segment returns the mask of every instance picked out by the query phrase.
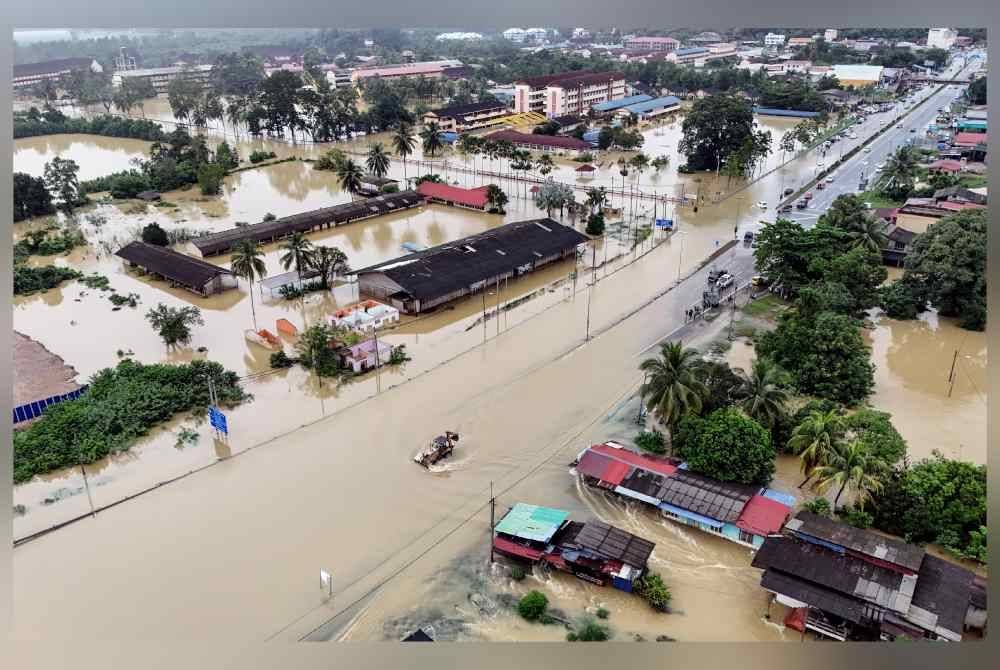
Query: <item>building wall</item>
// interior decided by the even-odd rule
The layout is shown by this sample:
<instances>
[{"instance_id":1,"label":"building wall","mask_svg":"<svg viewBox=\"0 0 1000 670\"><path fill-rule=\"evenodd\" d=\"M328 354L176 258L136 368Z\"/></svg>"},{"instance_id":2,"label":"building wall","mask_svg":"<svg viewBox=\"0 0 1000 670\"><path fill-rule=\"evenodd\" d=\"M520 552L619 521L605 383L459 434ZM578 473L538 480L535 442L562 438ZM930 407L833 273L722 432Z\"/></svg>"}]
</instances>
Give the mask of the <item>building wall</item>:
<instances>
[{"instance_id":1,"label":"building wall","mask_svg":"<svg viewBox=\"0 0 1000 670\"><path fill-rule=\"evenodd\" d=\"M386 298L391 295L402 290L402 287L388 277L384 273L376 272L362 274L359 278L359 292L378 298Z\"/></svg>"},{"instance_id":2,"label":"building wall","mask_svg":"<svg viewBox=\"0 0 1000 670\"><path fill-rule=\"evenodd\" d=\"M897 226L904 229L918 234L926 232L929 226L940 220L934 217L929 217L900 212L897 216L896 222Z\"/></svg>"}]
</instances>

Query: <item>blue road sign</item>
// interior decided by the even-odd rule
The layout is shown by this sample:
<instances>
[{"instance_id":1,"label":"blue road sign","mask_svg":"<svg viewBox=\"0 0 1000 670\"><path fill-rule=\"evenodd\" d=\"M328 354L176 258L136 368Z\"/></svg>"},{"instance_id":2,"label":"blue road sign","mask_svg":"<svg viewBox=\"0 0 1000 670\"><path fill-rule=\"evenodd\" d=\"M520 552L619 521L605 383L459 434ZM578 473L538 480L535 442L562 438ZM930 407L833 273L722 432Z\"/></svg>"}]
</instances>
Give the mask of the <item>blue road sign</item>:
<instances>
[{"instance_id":1,"label":"blue road sign","mask_svg":"<svg viewBox=\"0 0 1000 670\"><path fill-rule=\"evenodd\" d=\"M225 415L215 407L209 407L209 414L210 424L217 430L228 435L228 424Z\"/></svg>"},{"instance_id":2,"label":"blue road sign","mask_svg":"<svg viewBox=\"0 0 1000 670\"><path fill-rule=\"evenodd\" d=\"M672 219L656 219L655 225L658 228L670 230L672 229L674 224Z\"/></svg>"}]
</instances>

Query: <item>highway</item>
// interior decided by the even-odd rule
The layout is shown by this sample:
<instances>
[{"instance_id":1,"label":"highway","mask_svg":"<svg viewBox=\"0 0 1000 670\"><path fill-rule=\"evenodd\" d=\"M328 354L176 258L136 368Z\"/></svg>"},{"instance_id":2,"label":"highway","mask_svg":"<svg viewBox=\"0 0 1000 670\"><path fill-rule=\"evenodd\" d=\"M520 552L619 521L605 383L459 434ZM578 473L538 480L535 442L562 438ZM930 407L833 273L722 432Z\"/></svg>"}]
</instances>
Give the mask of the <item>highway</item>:
<instances>
[{"instance_id":1,"label":"highway","mask_svg":"<svg viewBox=\"0 0 1000 670\"><path fill-rule=\"evenodd\" d=\"M953 101L963 87L956 85L948 85L938 92L936 85L930 85L917 93L916 103L929 97L925 103L903 119L894 127L869 144L870 152L862 151L851 158L832 175L834 182L823 189L811 189L813 197L808 208L787 213L783 216L808 228L814 225L819 216L831 205L835 198L843 194L856 193L862 176L868 177L870 186L877 165L884 163L909 137L922 138L927 126L938 115L938 110ZM869 115L862 125L852 127L859 137L855 140L842 139L835 143L827 153L826 160L832 162L863 142L906 111L907 101L901 100L888 111ZM958 75L964 72L973 73L981 66L982 60L973 60L963 72L961 63L954 63L942 75ZM809 161L816 158L803 157Z\"/></svg>"}]
</instances>

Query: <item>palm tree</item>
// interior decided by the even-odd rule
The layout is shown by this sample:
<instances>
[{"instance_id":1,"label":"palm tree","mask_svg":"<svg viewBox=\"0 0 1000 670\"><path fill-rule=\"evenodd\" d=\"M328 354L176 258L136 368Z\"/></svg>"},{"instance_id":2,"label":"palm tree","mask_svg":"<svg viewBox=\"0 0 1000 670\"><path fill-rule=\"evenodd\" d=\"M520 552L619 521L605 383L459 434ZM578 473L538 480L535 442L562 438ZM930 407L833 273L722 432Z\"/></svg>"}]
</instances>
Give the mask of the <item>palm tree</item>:
<instances>
[{"instance_id":1,"label":"palm tree","mask_svg":"<svg viewBox=\"0 0 1000 670\"><path fill-rule=\"evenodd\" d=\"M827 462L829 455L841 439L845 431L844 421L836 409L825 412L813 411L794 429L788 444L789 449L800 458L802 471L806 476L798 488L802 488L816 473L817 468Z\"/></svg>"},{"instance_id":2,"label":"palm tree","mask_svg":"<svg viewBox=\"0 0 1000 670\"><path fill-rule=\"evenodd\" d=\"M257 327L253 294L253 284L256 279L263 278L266 273L266 266L263 253L259 243L250 239L244 239L236 245L231 258L231 270L238 277L246 279L250 284L250 292L252 315L255 331Z\"/></svg>"},{"instance_id":3,"label":"palm tree","mask_svg":"<svg viewBox=\"0 0 1000 670\"><path fill-rule=\"evenodd\" d=\"M311 269L318 271L323 289L328 289L332 280L338 276L344 275L350 271L346 254L338 248L319 245L315 248L310 265Z\"/></svg>"},{"instance_id":4,"label":"palm tree","mask_svg":"<svg viewBox=\"0 0 1000 670\"><path fill-rule=\"evenodd\" d=\"M302 232L295 232L281 245L284 252L280 259L283 268L288 271L293 265L301 281L302 274L312 267L315 254L315 249L311 241L306 238Z\"/></svg>"},{"instance_id":5,"label":"palm tree","mask_svg":"<svg viewBox=\"0 0 1000 670\"><path fill-rule=\"evenodd\" d=\"M599 211L603 209L607 201L607 191L602 187L598 188L588 188L586 204L590 209L590 213L593 214L595 210Z\"/></svg>"},{"instance_id":6,"label":"palm tree","mask_svg":"<svg viewBox=\"0 0 1000 670\"><path fill-rule=\"evenodd\" d=\"M440 149L443 145L440 136L440 130L437 122L430 122L420 133L423 140L423 151L433 157L436 151Z\"/></svg>"},{"instance_id":7,"label":"palm tree","mask_svg":"<svg viewBox=\"0 0 1000 670\"><path fill-rule=\"evenodd\" d=\"M358 194L361 190L363 175L361 168L351 159L346 159L337 169L337 173L341 183L342 188L347 191L353 196Z\"/></svg>"},{"instance_id":8,"label":"palm tree","mask_svg":"<svg viewBox=\"0 0 1000 670\"><path fill-rule=\"evenodd\" d=\"M402 159L404 171L404 182L406 179L406 158L414 152L415 142L413 138L412 127L407 122L401 122L392 137L392 141L394 150Z\"/></svg>"},{"instance_id":9,"label":"palm tree","mask_svg":"<svg viewBox=\"0 0 1000 670\"><path fill-rule=\"evenodd\" d=\"M862 220L858 222L854 228L849 234L853 239L853 245L863 247L873 252L881 252L887 243L887 236L885 232L886 226L883 222L870 216L865 216Z\"/></svg>"},{"instance_id":10,"label":"palm tree","mask_svg":"<svg viewBox=\"0 0 1000 670\"><path fill-rule=\"evenodd\" d=\"M701 411L703 400L708 392L707 388L697 375L698 352L694 349L684 348L680 342L669 342L661 345L660 356L644 360L638 368L646 374L646 381L640 388L640 397L646 399L647 409L657 414L662 422L673 432L680 419L687 414L696 414Z\"/></svg>"},{"instance_id":11,"label":"palm tree","mask_svg":"<svg viewBox=\"0 0 1000 670\"><path fill-rule=\"evenodd\" d=\"M839 489L834 501L834 510L845 489L849 486L855 491L855 503L862 504L874 493L880 492L883 487L883 478L889 469L883 460L870 453L866 447L858 441L838 443L830 453L825 464L818 467L816 471L817 481L817 490L824 493L833 486L839 485Z\"/></svg>"},{"instance_id":12,"label":"palm tree","mask_svg":"<svg viewBox=\"0 0 1000 670\"><path fill-rule=\"evenodd\" d=\"M739 407L750 417L769 428L773 428L776 422L784 415L790 395L784 384L783 376L778 368L768 360L758 358L753 362L751 374L747 375L743 370L735 370L741 380L740 385L736 391L736 396L739 400Z\"/></svg>"},{"instance_id":13,"label":"palm tree","mask_svg":"<svg viewBox=\"0 0 1000 670\"><path fill-rule=\"evenodd\" d=\"M368 171L377 177L382 178L388 173L390 165L390 160L383 147L382 143L375 143L370 147L366 163Z\"/></svg>"},{"instance_id":14,"label":"palm tree","mask_svg":"<svg viewBox=\"0 0 1000 670\"><path fill-rule=\"evenodd\" d=\"M493 183L487 186L487 199L489 206L489 211L493 213L505 214L504 206L508 203L508 198L501 188Z\"/></svg>"}]
</instances>

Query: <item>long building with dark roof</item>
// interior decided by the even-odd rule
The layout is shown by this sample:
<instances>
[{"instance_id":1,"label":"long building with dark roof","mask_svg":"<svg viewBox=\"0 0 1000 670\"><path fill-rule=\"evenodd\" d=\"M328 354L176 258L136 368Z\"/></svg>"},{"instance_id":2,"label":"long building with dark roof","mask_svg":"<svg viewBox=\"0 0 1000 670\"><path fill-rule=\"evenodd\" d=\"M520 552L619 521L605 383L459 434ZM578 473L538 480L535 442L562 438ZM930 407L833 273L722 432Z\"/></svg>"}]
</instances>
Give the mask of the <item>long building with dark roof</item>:
<instances>
[{"instance_id":1,"label":"long building with dark roof","mask_svg":"<svg viewBox=\"0 0 1000 670\"><path fill-rule=\"evenodd\" d=\"M41 62L14 65L12 84L15 89L35 85L47 79L58 79L77 71L89 70L96 73L102 72L103 68L94 58L65 58Z\"/></svg>"},{"instance_id":2,"label":"long building with dark roof","mask_svg":"<svg viewBox=\"0 0 1000 670\"><path fill-rule=\"evenodd\" d=\"M230 270L175 251L169 248L153 245L138 241L133 241L115 253L131 267L137 267L152 275L161 277L178 286L202 296L207 296L236 286L236 279Z\"/></svg>"},{"instance_id":3,"label":"long building with dark roof","mask_svg":"<svg viewBox=\"0 0 1000 670\"><path fill-rule=\"evenodd\" d=\"M375 298L390 301L397 309L410 314L425 312L453 300L478 292L498 281L523 275L550 263L575 256L577 247L589 239L574 229L547 218L512 223L356 271L361 293Z\"/></svg>"},{"instance_id":4,"label":"long building with dark roof","mask_svg":"<svg viewBox=\"0 0 1000 670\"><path fill-rule=\"evenodd\" d=\"M510 115L511 111L505 103L494 100L460 105L456 105L429 111L424 115L423 120L425 125L433 122L437 123L440 130L444 132L456 132L461 133L501 125L506 117Z\"/></svg>"},{"instance_id":5,"label":"long building with dark roof","mask_svg":"<svg viewBox=\"0 0 1000 670\"><path fill-rule=\"evenodd\" d=\"M627 95L626 77L621 71L597 72L590 70L580 70L527 78L515 82L515 111L519 113L528 112L542 113L551 118L570 114L581 115L588 113L593 105L623 98Z\"/></svg>"},{"instance_id":6,"label":"long building with dark roof","mask_svg":"<svg viewBox=\"0 0 1000 670\"><path fill-rule=\"evenodd\" d=\"M772 593L775 600L803 614L802 628L836 640L893 640L898 638L961 641L966 626L985 628L985 604L972 572L958 565L926 553L923 548L867 530L859 529L804 511L785 525L785 536L768 537L754 557L752 566L764 570L760 585Z\"/></svg>"}]
</instances>

